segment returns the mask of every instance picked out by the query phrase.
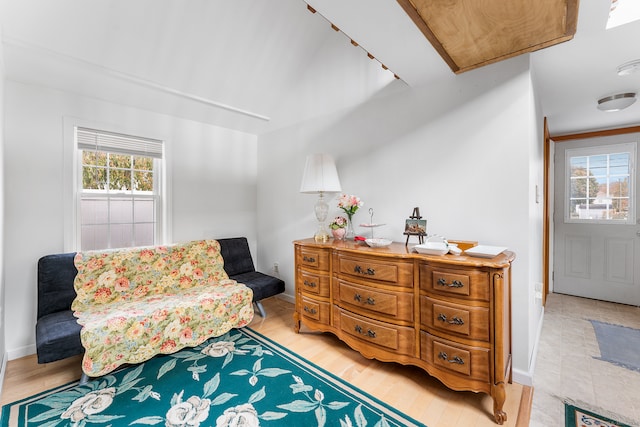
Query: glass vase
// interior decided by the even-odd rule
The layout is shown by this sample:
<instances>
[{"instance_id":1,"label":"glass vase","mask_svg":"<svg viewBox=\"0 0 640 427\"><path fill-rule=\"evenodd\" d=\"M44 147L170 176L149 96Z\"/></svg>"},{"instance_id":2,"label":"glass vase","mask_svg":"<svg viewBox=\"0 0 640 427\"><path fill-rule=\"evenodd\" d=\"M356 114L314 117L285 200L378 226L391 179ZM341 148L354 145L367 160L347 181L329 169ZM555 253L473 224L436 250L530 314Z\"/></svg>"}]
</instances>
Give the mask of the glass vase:
<instances>
[{"instance_id":1,"label":"glass vase","mask_svg":"<svg viewBox=\"0 0 640 427\"><path fill-rule=\"evenodd\" d=\"M347 214L347 228L346 226L347 231L345 235L345 239L350 240L352 240L355 236L355 232L353 226L352 218L353 214Z\"/></svg>"}]
</instances>

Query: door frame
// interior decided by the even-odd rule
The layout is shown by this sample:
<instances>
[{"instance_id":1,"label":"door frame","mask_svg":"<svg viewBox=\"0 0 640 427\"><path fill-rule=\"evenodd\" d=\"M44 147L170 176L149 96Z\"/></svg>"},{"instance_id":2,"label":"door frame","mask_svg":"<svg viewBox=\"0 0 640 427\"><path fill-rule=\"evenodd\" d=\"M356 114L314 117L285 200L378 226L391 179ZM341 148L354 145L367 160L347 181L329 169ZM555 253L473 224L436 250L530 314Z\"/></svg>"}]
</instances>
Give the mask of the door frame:
<instances>
[{"instance_id":1,"label":"door frame","mask_svg":"<svg viewBox=\"0 0 640 427\"><path fill-rule=\"evenodd\" d=\"M553 136L549 134L547 123L547 119L545 116L544 121L544 189L543 252L543 293L542 304L545 305L550 286L550 271L552 271L552 266L550 258L551 243L550 238L550 232L552 224L552 218L553 212L550 212L550 198L552 195L552 190L550 187L550 177L554 172L550 157L551 148L551 144L559 143L578 139L582 139L621 135L635 133L640 133L640 126L634 126L615 129L599 130L578 133Z\"/></svg>"}]
</instances>

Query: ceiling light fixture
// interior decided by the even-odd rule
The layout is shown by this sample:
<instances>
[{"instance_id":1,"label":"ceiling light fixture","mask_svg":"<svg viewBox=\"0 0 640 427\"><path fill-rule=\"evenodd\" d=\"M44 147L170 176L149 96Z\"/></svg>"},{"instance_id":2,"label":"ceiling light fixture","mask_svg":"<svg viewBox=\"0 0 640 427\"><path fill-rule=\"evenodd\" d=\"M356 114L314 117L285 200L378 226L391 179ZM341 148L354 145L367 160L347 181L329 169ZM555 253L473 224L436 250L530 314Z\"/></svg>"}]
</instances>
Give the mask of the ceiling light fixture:
<instances>
[{"instance_id":1,"label":"ceiling light fixture","mask_svg":"<svg viewBox=\"0 0 640 427\"><path fill-rule=\"evenodd\" d=\"M636 93L628 92L630 93L622 93L609 96L599 99L598 102L597 108L602 111L611 112L618 111L626 108L630 106L636 102Z\"/></svg>"},{"instance_id":2,"label":"ceiling light fixture","mask_svg":"<svg viewBox=\"0 0 640 427\"><path fill-rule=\"evenodd\" d=\"M621 65L617 68L617 74L620 76L624 76L634 74L640 72L640 59L638 59L625 63Z\"/></svg>"}]
</instances>

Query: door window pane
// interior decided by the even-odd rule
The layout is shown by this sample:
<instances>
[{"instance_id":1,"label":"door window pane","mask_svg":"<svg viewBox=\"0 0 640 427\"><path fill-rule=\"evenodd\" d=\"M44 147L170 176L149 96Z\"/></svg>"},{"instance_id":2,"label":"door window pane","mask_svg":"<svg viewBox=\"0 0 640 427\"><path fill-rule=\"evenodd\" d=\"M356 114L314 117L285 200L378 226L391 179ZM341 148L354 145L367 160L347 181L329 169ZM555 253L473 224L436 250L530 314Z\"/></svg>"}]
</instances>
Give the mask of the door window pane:
<instances>
[{"instance_id":1,"label":"door window pane","mask_svg":"<svg viewBox=\"0 0 640 427\"><path fill-rule=\"evenodd\" d=\"M631 185L635 179L633 163L636 148L635 143L617 145L566 150L567 162L567 193L565 222L581 222L628 223L634 220L632 210L635 206Z\"/></svg>"}]
</instances>

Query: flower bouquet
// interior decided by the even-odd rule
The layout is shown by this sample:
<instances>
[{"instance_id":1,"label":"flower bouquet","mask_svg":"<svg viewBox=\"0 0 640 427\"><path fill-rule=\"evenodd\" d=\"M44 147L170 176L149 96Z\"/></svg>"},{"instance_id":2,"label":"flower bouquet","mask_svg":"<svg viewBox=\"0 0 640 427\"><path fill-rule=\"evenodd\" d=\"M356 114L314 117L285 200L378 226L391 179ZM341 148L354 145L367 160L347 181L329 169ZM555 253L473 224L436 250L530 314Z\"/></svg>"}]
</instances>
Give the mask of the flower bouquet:
<instances>
[{"instance_id":1,"label":"flower bouquet","mask_svg":"<svg viewBox=\"0 0 640 427\"><path fill-rule=\"evenodd\" d=\"M358 196L352 195L342 194L338 200L338 207L344 211L348 218L348 221L346 237L351 238L355 236L355 233L353 229L352 218L358 209L364 204Z\"/></svg>"},{"instance_id":2,"label":"flower bouquet","mask_svg":"<svg viewBox=\"0 0 640 427\"><path fill-rule=\"evenodd\" d=\"M337 216L329 226L333 235L334 239L339 240L343 240L345 236L346 232L347 223L347 219L341 216Z\"/></svg>"}]
</instances>

